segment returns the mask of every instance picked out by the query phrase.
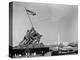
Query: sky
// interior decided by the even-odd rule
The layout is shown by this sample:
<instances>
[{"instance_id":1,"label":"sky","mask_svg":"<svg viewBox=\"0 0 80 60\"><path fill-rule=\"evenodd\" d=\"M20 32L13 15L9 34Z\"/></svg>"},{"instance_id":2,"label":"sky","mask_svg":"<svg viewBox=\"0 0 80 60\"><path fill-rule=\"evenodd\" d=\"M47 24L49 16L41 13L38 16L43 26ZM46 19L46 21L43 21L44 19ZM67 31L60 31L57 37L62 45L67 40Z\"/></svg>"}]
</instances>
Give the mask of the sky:
<instances>
[{"instance_id":1,"label":"sky","mask_svg":"<svg viewBox=\"0 0 80 60\"><path fill-rule=\"evenodd\" d=\"M70 5L56 4L52 4L36 3L31 3L27 2L29 3L19 2L13 2L13 46L15 46L19 44L23 39L27 31L27 29L31 29L32 26L31 25L27 14L24 8L28 9L37 13L36 14L35 16L31 16L30 14L30 17L36 31L40 33L42 35L43 35L40 41L41 42L45 44L43 45L51 45L55 43L56 41L57 43L58 37L58 32L60 37L60 39L59 37L60 42L70 42L68 43L72 42L76 42L78 39L78 6L76 5Z\"/></svg>"}]
</instances>

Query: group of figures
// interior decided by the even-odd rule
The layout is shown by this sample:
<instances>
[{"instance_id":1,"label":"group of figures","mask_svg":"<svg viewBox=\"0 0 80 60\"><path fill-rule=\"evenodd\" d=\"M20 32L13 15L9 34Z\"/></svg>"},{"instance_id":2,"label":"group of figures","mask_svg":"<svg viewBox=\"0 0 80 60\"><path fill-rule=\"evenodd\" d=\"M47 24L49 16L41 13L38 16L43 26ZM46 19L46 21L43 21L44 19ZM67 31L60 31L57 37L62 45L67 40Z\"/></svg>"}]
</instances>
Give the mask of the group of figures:
<instances>
[{"instance_id":1,"label":"group of figures","mask_svg":"<svg viewBox=\"0 0 80 60\"><path fill-rule=\"evenodd\" d=\"M33 26L30 30L27 30L26 35L25 34L24 38L19 44L20 47L25 48L23 47L31 48L44 47L43 43L40 43L40 38L41 40L42 35L41 35L37 32L36 31Z\"/></svg>"}]
</instances>

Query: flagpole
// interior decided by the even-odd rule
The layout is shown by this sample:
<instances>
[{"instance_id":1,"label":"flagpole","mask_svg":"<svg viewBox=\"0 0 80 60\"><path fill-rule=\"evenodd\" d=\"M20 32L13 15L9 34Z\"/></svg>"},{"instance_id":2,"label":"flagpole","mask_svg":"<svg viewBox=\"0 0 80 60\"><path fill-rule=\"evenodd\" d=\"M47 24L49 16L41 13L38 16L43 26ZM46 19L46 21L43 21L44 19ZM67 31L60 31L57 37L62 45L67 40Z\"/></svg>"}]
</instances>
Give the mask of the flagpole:
<instances>
[{"instance_id":1,"label":"flagpole","mask_svg":"<svg viewBox=\"0 0 80 60\"><path fill-rule=\"evenodd\" d=\"M29 19L32 26L33 28L33 26L30 16L29 17L28 12L27 14Z\"/></svg>"},{"instance_id":2,"label":"flagpole","mask_svg":"<svg viewBox=\"0 0 80 60\"><path fill-rule=\"evenodd\" d=\"M33 28L33 25L30 17L28 13L29 12L26 12L29 19L32 26ZM25 9L26 11L26 8Z\"/></svg>"}]
</instances>

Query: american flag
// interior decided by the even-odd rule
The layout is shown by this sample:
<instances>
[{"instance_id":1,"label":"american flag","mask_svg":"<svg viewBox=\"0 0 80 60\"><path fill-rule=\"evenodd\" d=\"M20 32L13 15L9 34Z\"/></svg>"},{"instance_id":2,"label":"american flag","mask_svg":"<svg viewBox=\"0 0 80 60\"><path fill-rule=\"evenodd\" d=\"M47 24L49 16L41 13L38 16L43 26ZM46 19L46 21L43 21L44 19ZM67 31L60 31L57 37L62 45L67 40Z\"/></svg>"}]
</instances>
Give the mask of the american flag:
<instances>
[{"instance_id":1,"label":"american flag","mask_svg":"<svg viewBox=\"0 0 80 60\"><path fill-rule=\"evenodd\" d=\"M35 16L36 14L36 13L32 11L25 8L25 9L27 13L27 14Z\"/></svg>"}]
</instances>

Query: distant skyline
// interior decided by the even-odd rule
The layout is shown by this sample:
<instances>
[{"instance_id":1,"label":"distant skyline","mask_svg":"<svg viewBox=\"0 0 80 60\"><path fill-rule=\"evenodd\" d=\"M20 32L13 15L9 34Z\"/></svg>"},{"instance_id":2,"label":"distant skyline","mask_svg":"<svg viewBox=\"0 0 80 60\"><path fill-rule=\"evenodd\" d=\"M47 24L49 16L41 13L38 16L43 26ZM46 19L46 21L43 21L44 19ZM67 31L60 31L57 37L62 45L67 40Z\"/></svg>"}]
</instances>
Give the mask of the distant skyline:
<instances>
[{"instance_id":1,"label":"distant skyline","mask_svg":"<svg viewBox=\"0 0 80 60\"><path fill-rule=\"evenodd\" d=\"M78 39L78 6L76 5L71 5L55 4L51 4L35 3L27 3L17 2L13 2L13 46L14 46L18 45L20 41L22 41L27 31L27 29L31 29L31 25L25 10L24 7L27 9L31 10L32 11L36 12L37 15L35 16L30 16L33 24L37 32L38 32L43 35L41 39L41 42L43 42L45 46L46 45L51 45L56 42L58 41L58 32L60 36L60 41L63 42L76 42Z\"/></svg>"}]
</instances>

